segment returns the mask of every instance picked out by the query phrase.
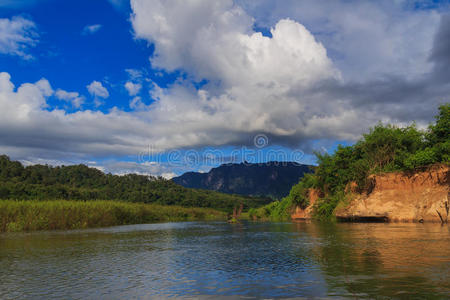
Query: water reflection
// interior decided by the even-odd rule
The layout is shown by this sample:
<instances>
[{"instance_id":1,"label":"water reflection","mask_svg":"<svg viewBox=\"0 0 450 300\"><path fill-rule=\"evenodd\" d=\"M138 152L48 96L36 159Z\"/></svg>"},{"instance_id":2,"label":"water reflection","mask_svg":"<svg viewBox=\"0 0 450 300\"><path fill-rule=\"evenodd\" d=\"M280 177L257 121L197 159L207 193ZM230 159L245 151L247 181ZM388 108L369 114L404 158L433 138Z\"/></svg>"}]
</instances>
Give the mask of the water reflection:
<instances>
[{"instance_id":1,"label":"water reflection","mask_svg":"<svg viewBox=\"0 0 450 300\"><path fill-rule=\"evenodd\" d=\"M410 299L415 298L438 298L447 299L450 295L450 235L448 227L435 225L411 224L310 224L298 230L306 230L311 236L321 237L320 241L313 251L314 257L319 261L332 294L350 297L386 298L395 297Z\"/></svg>"},{"instance_id":2,"label":"water reflection","mask_svg":"<svg viewBox=\"0 0 450 300\"><path fill-rule=\"evenodd\" d=\"M240 224L192 222L125 226L102 229L60 232L48 232L0 235L0 299L27 298L117 299L126 298L208 297L212 295L254 297L333 297L450 298L450 228L437 225L411 224L325 224L303 223L246 223Z\"/></svg>"}]
</instances>

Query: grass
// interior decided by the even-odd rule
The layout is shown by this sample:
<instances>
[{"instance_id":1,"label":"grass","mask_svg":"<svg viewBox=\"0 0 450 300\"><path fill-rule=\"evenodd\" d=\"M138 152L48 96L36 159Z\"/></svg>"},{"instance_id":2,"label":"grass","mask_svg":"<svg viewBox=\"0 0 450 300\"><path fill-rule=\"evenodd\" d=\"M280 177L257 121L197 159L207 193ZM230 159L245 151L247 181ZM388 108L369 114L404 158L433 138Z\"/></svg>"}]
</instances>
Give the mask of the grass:
<instances>
[{"instance_id":1,"label":"grass","mask_svg":"<svg viewBox=\"0 0 450 300\"><path fill-rule=\"evenodd\" d=\"M189 208L177 206L165 206L153 204L129 203L114 201L90 201L86 202L61 200L41 201L28 201L0 200L0 232L10 232L65 229L75 229L121 225L149 223L167 221L210 220L226 219L225 213L213 209L205 208Z\"/></svg>"},{"instance_id":2,"label":"grass","mask_svg":"<svg viewBox=\"0 0 450 300\"><path fill-rule=\"evenodd\" d=\"M255 209L250 209L248 213L250 219L254 220L267 221L290 221L290 216L295 205L290 197L286 197L279 201L275 201L262 207Z\"/></svg>"}]
</instances>

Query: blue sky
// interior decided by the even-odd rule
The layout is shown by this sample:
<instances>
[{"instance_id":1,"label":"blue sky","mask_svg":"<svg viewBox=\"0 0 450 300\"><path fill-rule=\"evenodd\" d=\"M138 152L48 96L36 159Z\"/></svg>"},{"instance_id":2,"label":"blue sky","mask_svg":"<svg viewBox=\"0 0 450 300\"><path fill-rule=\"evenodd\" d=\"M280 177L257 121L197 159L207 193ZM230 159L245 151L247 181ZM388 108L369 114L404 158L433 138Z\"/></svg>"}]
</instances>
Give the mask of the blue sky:
<instances>
[{"instance_id":1,"label":"blue sky","mask_svg":"<svg viewBox=\"0 0 450 300\"><path fill-rule=\"evenodd\" d=\"M214 150L221 151L223 161L238 149L251 149L259 153L255 162L269 160L274 151L283 152L286 159L296 159L303 163L314 163L313 151L333 151L339 144L350 145L379 120L405 126L414 121L423 128L432 120L439 104L449 101L449 83L446 51L448 43L449 1L250 1L240 0L212 1L106 0L86 1L26 0L0 1L0 148L13 158L29 163L48 163L52 164L85 163L113 173L135 172L169 176L189 170L206 170L219 163L170 164L170 154L177 150L183 158L190 151L199 151L199 156ZM159 155L158 159L144 162L140 157L151 145ZM258 149L254 143L256 135L266 138L267 145Z\"/></svg>"},{"instance_id":2,"label":"blue sky","mask_svg":"<svg viewBox=\"0 0 450 300\"><path fill-rule=\"evenodd\" d=\"M117 10L107 1L91 1L87 0L73 1L53 1L49 0L21 6L0 10L0 17L5 18L18 15L28 18L35 22L40 35L39 40L39 46L28 50L34 59L25 61L19 57L0 56L0 65L12 75L16 85L27 82L34 82L44 77L50 81L53 85L68 91L79 91L84 94L88 94L86 86L95 80L103 81L111 92L107 102L97 109L105 111L115 106L129 110L128 101L124 102L123 98L127 96L127 92L123 85L129 79L125 69L136 69L146 71L150 77L162 85L174 80L173 76L161 77L154 74L150 68L149 57L152 53L152 49L147 42L134 40L128 19L127 6L122 10ZM98 31L88 34L82 34L86 26L97 24L101 26ZM86 103L86 108L95 108L93 101ZM54 100L51 106L59 104Z\"/></svg>"}]
</instances>

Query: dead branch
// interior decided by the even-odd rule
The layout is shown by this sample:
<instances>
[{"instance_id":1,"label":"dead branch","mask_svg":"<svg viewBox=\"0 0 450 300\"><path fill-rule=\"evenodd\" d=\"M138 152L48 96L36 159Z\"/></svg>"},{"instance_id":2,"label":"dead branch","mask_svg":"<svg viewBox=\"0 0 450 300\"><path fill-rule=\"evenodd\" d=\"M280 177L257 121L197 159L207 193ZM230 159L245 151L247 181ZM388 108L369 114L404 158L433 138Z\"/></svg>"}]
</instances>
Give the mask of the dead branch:
<instances>
[{"instance_id":1,"label":"dead branch","mask_svg":"<svg viewBox=\"0 0 450 300\"><path fill-rule=\"evenodd\" d=\"M441 224L445 224L446 223L443 218L440 212L436 209L436 211L441 221Z\"/></svg>"}]
</instances>

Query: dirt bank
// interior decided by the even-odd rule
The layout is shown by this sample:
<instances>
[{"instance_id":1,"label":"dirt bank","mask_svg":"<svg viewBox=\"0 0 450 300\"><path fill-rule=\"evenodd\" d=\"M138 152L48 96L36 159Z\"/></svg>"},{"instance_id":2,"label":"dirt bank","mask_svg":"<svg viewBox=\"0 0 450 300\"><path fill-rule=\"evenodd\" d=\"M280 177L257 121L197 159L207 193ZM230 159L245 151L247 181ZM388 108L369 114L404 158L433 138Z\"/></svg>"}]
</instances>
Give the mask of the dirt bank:
<instances>
[{"instance_id":1,"label":"dirt bank","mask_svg":"<svg viewBox=\"0 0 450 300\"><path fill-rule=\"evenodd\" d=\"M450 176L449 167L441 165L432 167L426 171L414 173L388 173L380 175L374 175L369 178L371 187L366 193L360 194L355 193L347 205L336 209L335 214L338 219L353 221L363 220L372 221L415 222L441 222L438 211L445 220L448 216L446 209L448 205L450 189Z\"/></svg>"},{"instance_id":2,"label":"dirt bank","mask_svg":"<svg viewBox=\"0 0 450 300\"><path fill-rule=\"evenodd\" d=\"M448 211L450 191L450 168L446 165L440 165L431 167L425 171L413 173L399 172L369 176L370 183L370 187L368 191L361 193L351 192L348 203L341 205L335 210L335 214L338 220L343 221L420 222L441 222L441 217L445 220L450 218ZM310 201L311 205L304 210L297 208L292 215L292 219L307 219L311 218L312 210L312 206L317 199L317 192L313 191L310 195Z\"/></svg>"}]
</instances>

